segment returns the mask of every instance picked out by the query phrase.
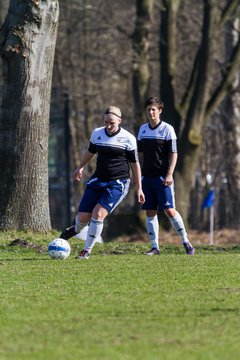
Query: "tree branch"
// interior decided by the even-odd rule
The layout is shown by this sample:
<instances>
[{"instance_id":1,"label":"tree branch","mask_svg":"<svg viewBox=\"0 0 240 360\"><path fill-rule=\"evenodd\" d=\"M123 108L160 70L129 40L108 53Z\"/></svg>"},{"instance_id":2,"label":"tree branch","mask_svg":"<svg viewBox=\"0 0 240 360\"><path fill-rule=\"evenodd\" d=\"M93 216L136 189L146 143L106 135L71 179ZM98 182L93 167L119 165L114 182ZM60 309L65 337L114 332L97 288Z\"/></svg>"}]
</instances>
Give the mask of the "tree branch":
<instances>
[{"instance_id":1,"label":"tree branch","mask_svg":"<svg viewBox=\"0 0 240 360\"><path fill-rule=\"evenodd\" d=\"M226 70L225 75L222 80L218 87L216 89L208 103L207 106L205 114L206 118L209 118L220 104L226 95L228 91L232 88L232 81L240 62L240 36L236 45L233 50L232 56L230 60L230 64Z\"/></svg>"},{"instance_id":2,"label":"tree branch","mask_svg":"<svg viewBox=\"0 0 240 360\"><path fill-rule=\"evenodd\" d=\"M193 91L196 85L196 81L197 77L199 62L199 57L200 49L198 49L194 60L192 69L190 77L189 82L186 87L184 95L183 95L179 110L182 118L185 118L186 113L189 106Z\"/></svg>"},{"instance_id":3,"label":"tree branch","mask_svg":"<svg viewBox=\"0 0 240 360\"><path fill-rule=\"evenodd\" d=\"M228 1L222 12L219 23L220 28L221 26L222 28L225 24L238 8L239 6L239 0L230 0L232 1Z\"/></svg>"}]
</instances>

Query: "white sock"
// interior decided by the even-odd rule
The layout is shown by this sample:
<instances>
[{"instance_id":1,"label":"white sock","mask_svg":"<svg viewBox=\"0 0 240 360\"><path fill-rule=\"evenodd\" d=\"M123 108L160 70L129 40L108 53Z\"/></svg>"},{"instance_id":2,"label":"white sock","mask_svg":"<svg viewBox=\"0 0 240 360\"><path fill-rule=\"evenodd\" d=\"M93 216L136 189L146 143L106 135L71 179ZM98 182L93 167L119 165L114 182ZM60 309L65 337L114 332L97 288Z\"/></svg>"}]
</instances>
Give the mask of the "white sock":
<instances>
[{"instance_id":1,"label":"white sock","mask_svg":"<svg viewBox=\"0 0 240 360\"><path fill-rule=\"evenodd\" d=\"M85 243L84 249L90 252L91 252L92 249L96 241L101 235L103 228L103 221L101 220L97 220L92 218L90 224L89 223L89 228L87 233L87 237Z\"/></svg>"},{"instance_id":2,"label":"white sock","mask_svg":"<svg viewBox=\"0 0 240 360\"><path fill-rule=\"evenodd\" d=\"M86 224L81 223L79 220L78 216L76 216L75 219L75 229L74 229L77 234L80 233L83 228L89 224L84 223Z\"/></svg>"},{"instance_id":3,"label":"white sock","mask_svg":"<svg viewBox=\"0 0 240 360\"><path fill-rule=\"evenodd\" d=\"M157 215L153 216L155 217L146 217L146 225L148 233L149 238L151 242L151 247L159 249L159 243L158 239L159 233L159 224Z\"/></svg>"},{"instance_id":4,"label":"white sock","mask_svg":"<svg viewBox=\"0 0 240 360\"><path fill-rule=\"evenodd\" d=\"M179 236L183 244L185 243L189 243L188 236L187 238L187 233L184 225L183 220L181 216L177 211L175 216L171 218L169 217L170 220L173 227Z\"/></svg>"}]
</instances>

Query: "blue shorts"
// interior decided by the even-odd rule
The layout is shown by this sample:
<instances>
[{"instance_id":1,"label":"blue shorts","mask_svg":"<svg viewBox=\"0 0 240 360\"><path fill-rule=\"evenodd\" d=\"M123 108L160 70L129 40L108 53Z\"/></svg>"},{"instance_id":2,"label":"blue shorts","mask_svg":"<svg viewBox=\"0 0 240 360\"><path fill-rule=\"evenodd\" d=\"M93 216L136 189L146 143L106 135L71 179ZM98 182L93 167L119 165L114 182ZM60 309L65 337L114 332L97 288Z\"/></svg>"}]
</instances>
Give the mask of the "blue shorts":
<instances>
[{"instance_id":1,"label":"blue shorts","mask_svg":"<svg viewBox=\"0 0 240 360\"><path fill-rule=\"evenodd\" d=\"M142 176L142 185L143 191L145 195L145 202L142 206L142 209L147 210L157 210L161 211L162 210L171 208L175 208L175 203L174 184L166 187L163 183L164 177L146 177Z\"/></svg>"},{"instance_id":2,"label":"blue shorts","mask_svg":"<svg viewBox=\"0 0 240 360\"><path fill-rule=\"evenodd\" d=\"M101 181L97 178L91 178L88 182L83 196L80 203L79 208L79 212L84 212L91 213L96 205L99 204L104 208L110 213L115 209L117 205L119 205L126 196L129 190L130 179L120 179L108 181Z\"/></svg>"}]
</instances>

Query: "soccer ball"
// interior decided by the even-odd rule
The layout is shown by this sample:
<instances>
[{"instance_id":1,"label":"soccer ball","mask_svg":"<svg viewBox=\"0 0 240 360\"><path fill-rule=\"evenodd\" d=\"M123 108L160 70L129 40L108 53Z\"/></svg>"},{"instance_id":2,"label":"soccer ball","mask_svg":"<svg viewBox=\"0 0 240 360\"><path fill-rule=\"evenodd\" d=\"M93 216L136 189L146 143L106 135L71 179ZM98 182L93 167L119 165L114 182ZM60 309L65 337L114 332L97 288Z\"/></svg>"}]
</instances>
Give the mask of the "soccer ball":
<instances>
[{"instance_id":1,"label":"soccer ball","mask_svg":"<svg viewBox=\"0 0 240 360\"><path fill-rule=\"evenodd\" d=\"M48 248L48 253L51 258L56 259L66 259L70 255L71 249L69 243L65 240L60 238L56 238L49 243Z\"/></svg>"}]
</instances>

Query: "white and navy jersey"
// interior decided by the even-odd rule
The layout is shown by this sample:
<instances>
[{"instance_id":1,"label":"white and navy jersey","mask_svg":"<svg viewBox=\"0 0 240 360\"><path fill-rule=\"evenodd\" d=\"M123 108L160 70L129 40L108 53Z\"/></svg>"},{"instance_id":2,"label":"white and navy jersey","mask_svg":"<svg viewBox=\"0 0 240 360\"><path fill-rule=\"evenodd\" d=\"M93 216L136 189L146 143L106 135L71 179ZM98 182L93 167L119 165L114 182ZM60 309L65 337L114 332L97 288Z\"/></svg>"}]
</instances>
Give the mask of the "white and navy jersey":
<instances>
[{"instance_id":1,"label":"white and navy jersey","mask_svg":"<svg viewBox=\"0 0 240 360\"><path fill-rule=\"evenodd\" d=\"M136 138L130 133L123 128L119 127L118 131L111 135L107 133L105 126L94 130L91 136L88 151L93 154L98 153L96 168L93 176L105 181L109 181L117 179L125 179L130 177L129 168L129 163L136 163L138 160L137 149L137 145Z\"/></svg>"},{"instance_id":2,"label":"white and navy jersey","mask_svg":"<svg viewBox=\"0 0 240 360\"><path fill-rule=\"evenodd\" d=\"M153 128L151 128L149 123L144 124L140 127L137 140L138 150L139 152L143 152L144 158L142 168L142 176L166 176L169 166L169 154L173 152L177 152L177 140L174 128L169 124L165 122L161 121L158 125Z\"/></svg>"}]
</instances>

